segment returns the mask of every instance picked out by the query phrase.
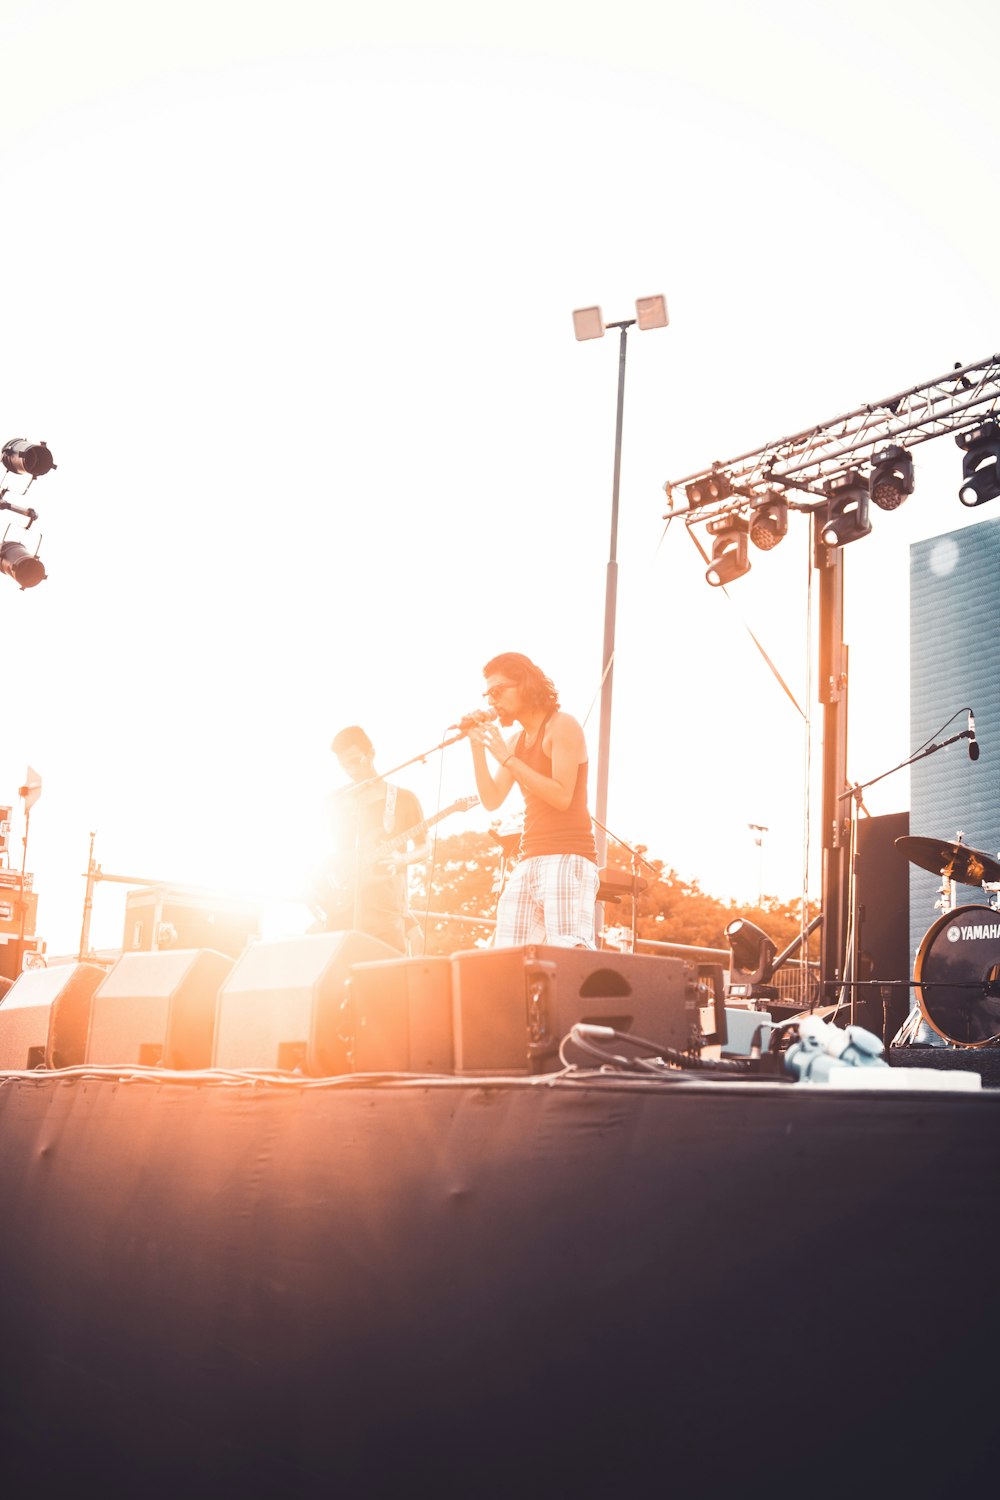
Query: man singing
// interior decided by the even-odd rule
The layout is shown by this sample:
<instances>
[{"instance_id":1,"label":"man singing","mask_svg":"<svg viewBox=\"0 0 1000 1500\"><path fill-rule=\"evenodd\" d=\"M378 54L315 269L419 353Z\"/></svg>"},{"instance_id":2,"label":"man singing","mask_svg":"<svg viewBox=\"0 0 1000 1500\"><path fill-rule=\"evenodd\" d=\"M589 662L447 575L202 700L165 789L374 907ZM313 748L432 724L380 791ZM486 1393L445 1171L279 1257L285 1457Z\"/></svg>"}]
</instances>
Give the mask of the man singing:
<instances>
[{"instance_id":1,"label":"man singing","mask_svg":"<svg viewBox=\"0 0 1000 1500\"><path fill-rule=\"evenodd\" d=\"M487 698L505 729L518 722L522 731L505 739L494 722L468 728L478 794L483 808L496 810L516 783L524 797L525 811L519 858L498 900L494 944L498 947L542 943L571 947L595 948L595 907L598 883L597 854L587 800L588 753L581 724L561 709L554 685L532 661L517 652L495 656L484 668ZM491 771L487 751L498 765Z\"/></svg>"}]
</instances>

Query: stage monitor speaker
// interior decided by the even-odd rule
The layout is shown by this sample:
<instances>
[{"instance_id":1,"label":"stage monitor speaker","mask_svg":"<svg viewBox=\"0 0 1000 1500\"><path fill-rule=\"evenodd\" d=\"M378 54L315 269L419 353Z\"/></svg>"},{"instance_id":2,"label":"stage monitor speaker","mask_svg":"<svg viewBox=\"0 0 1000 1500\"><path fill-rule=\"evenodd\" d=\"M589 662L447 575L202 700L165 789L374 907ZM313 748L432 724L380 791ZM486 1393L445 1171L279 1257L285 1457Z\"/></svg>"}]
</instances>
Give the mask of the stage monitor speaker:
<instances>
[{"instance_id":1,"label":"stage monitor speaker","mask_svg":"<svg viewBox=\"0 0 1000 1500\"><path fill-rule=\"evenodd\" d=\"M671 1049L684 1051L701 1046L700 996L696 966L679 958L538 945L511 948L471 950L452 955L452 975L455 1072L461 1074L531 1074L559 1069L559 1045L575 1023L590 1022L630 1032Z\"/></svg>"},{"instance_id":2,"label":"stage monitor speaker","mask_svg":"<svg viewBox=\"0 0 1000 1500\"><path fill-rule=\"evenodd\" d=\"M235 964L233 957L205 949L156 952L123 952L93 996L86 1055L87 1063L102 1065L142 1065L182 1070L210 1068L219 988Z\"/></svg>"},{"instance_id":3,"label":"stage monitor speaker","mask_svg":"<svg viewBox=\"0 0 1000 1500\"><path fill-rule=\"evenodd\" d=\"M71 1067L84 1063L93 996L108 972L103 966L80 962L26 970L14 981L0 1003L0 1068L10 1070Z\"/></svg>"},{"instance_id":4,"label":"stage monitor speaker","mask_svg":"<svg viewBox=\"0 0 1000 1500\"><path fill-rule=\"evenodd\" d=\"M350 972L348 1016L351 1039L351 1067L353 1072L453 1073L451 958L445 957L421 957L355 964Z\"/></svg>"},{"instance_id":5,"label":"stage monitor speaker","mask_svg":"<svg viewBox=\"0 0 1000 1500\"><path fill-rule=\"evenodd\" d=\"M290 1070L323 1077L350 1072L349 1037L342 1010L353 965L399 956L393 947L356 930L257 942L248 946L220 988L213 1056L214 1067L230 1070Z\"/></svg>"}]
</instances>

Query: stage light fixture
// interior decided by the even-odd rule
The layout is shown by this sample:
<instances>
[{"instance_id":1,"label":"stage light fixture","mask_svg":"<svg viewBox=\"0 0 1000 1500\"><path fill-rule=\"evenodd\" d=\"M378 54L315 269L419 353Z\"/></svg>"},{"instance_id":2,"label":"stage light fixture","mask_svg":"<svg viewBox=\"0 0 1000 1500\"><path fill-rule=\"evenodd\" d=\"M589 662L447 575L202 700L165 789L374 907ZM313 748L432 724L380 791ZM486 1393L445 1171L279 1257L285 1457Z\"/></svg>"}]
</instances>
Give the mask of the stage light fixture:
<instances>
[{"instance_id":1,"label":"stage light fixture","mask_svg":"<svg viewBox=\"0 0 1000 1500\"><path fill-rule=\"evenodd\" d=\"M714 472L685 486L689 506L694 507L709 504L726 499L732 494L731 484L727 476L720 472Z\"/></svg>"},{"instance_id":2,"label":"stage light fixture","mask_svg":"<svg viewBox=\"0 0 1000 1500\"><path fill-rule=\"evenodd\" d=\"M758 927L750 921L739 918L728 924L726 934L730 950L730 988L735 983L741 986L767 985L773 974L773 965L777 950L774 942Z\"/></svg>"},{"instance_id":3,"label":"stage light fixture","mask_svg":"<svg viewBox=\"0 0 1000 1500\"><path fill-rule=\"evenodd\" d=\"M994 421L990 420L971 430L960 434L956 438L956 443L965 453L963 460L963 482L959 490L959 499L964 506L973 507L987 502L1000 496L1000 475L997 470L1000 457L1000 429Z\"/></svg>"},{"instance_id":4,"label":"stage light fixture","mask_svg":"<svg viewBox=\"0 0 1000 1500\"><path fill-rule=\"evenodd\" d=\"M35 478L41 477L50 472L55 466L51 453L44 441L35 443L25 439L14 439L5 443L0 451L0 459L7 470L12 473L26 475Z\"/></svg>"},{"instance_id":5,"label":"stage light fixture","mask_svg":"<svg viewBox=\"0 0 1000 1500\"><path fill-rule=\"evenodd\" d=\"M914 489L913 458L906 450L897 445L890 445L873 455L869 486L871 500L882 510L891 511L899 507Z\"/></svg>"},{"instance_id":6,"label":"stage light fixture","mask_svg":"<svg viewBox=\"0 0 1000 1500\"><path fill-rule=\"evenodd\" d=\"M854 469L827 482L826 489L829 499L821 525L821 539L829 547L842 546L868 535L872 529L869 517L869 491L867 481Z\"/></svg>"},{"instance_id":7,"label":"stage light fixture","mask_svg":"<svg viewBox=\"0 0 1000 1500\"><path fill-rule=\"evenodd\" d=\"M754 512L750 519L749 538L760 550L771 550L783 539L787 532L788 524L788 503L782 495L769 491L766 499Z\"/></svg>"},{"instance_id":8,"label":"stage light fixture","mask_svg":"<svg viewBox=\"0 0 1000 1500\"><path fill-rule=\"evenodd\" d=\"M715 588L735 580L749 572L751 565L748 558L748 540L749 524L747 520L736 516L722 516L707 524L713 536L711 563L705 574L708 583Z\"/></svg>"},{"instance_id":9,"label":"stage light fixture","mask_svg":"<svg viewBox=\"0 0 1000 1500\"><path fill-rule=\"evenodd\" d=\"M0 570L15 581L22 590L34 587L47 577L43 564L37 554L31 554L21 543L14 541L4 541L0 546Z\"/></svg>"}]
</instances>

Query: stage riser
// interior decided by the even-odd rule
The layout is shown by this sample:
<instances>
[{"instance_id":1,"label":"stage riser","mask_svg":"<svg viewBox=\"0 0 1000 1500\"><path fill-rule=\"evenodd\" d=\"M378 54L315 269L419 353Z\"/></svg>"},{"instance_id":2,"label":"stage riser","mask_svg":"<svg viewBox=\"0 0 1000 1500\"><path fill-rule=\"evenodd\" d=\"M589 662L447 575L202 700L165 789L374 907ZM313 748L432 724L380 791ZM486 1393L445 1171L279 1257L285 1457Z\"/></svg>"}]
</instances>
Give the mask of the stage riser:
<instances>
[{"instance_id":1,"label":"stage riser","mask_svg":"<svg viewBox=\"0 0 1000 1500\"><path fill-rule=\"evenodd\" d=\"M1000 1088L1000 1046L951 1048L943 1047L906 1047L890 1048L887 1055L890 1065L907 1068L923 1068L944 1071L971 1071L981 1074L983 1088Z\"/></svg>"},{"instance_id":2,"label":"stage riser","mask_svg":"<svg viewBox=\"0 0 1000 1500\"><path fill-rule=\"evenodd\" d=\"M1000 1100L990 1096L847 1096L817 1087L567 1085L558 1081L268 1085L43 1076L0 1084L0 1284L4 1300L4 1359L0 1377L0 1450L11 1495L34 1493L42 1463L45 1493L73 1493L84 1471L111 1494L390 1495L414 1486L436 1497L652 1494L734 1495L985 1494L993 1460L992 1384L978 1362L1000 1337L1000 1310L986 1286L951 1307L937 1278L991 1265L1000 1230L994 1166L1000 1154ZM821 1400L845 1403L842 1417L816 1420Z\"/></svg>"}]
</instances>

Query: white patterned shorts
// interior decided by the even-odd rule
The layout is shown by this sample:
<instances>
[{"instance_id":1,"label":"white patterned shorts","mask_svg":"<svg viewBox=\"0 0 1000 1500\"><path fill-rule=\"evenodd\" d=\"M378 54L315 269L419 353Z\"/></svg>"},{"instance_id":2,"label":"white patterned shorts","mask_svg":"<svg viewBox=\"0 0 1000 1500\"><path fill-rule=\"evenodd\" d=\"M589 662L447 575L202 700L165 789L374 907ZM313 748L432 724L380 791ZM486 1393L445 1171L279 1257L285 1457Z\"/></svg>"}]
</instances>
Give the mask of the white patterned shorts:
<instances>
[{"instance_id":1,"label":"white patterned shorts","mask_svg":"<svg viewBox=\"0 0 1000 1500\"><path fill-rule=\"evenodd\" d=\"M521 946L532 943L571 947L596 948L595 907L598 884L598 872L595 863L580 855L554 854L521 859L513 868L498 901L494 947Z\"/></svg>"}]
</instances>

